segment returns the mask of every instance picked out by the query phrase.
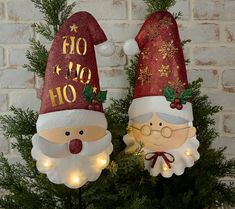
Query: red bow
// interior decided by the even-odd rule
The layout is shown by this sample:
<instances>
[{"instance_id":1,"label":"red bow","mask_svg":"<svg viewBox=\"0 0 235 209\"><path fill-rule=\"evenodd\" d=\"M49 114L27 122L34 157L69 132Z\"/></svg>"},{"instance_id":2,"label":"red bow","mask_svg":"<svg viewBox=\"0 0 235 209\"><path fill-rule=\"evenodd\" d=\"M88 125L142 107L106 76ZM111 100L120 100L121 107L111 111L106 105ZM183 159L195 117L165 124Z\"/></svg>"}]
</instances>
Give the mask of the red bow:
<instances>
[{"instance_id":1,"label":"red bow","mask_svg":"<svg viewBox=\"0 0 235 209\"><path fill-rule=\"evenodd\" d=\"M175 160L174 156L172 154L165 152L149 152L151 153L147 153L145 157L145 160L151 161L152 160L151 168L154 168L156 162L158 158L158 157L162 157L169 168L170 170L171 166L170 164L174 162ZM153 156L148 157L146 156L151 155Z\"/></svg>"}]
</instances>

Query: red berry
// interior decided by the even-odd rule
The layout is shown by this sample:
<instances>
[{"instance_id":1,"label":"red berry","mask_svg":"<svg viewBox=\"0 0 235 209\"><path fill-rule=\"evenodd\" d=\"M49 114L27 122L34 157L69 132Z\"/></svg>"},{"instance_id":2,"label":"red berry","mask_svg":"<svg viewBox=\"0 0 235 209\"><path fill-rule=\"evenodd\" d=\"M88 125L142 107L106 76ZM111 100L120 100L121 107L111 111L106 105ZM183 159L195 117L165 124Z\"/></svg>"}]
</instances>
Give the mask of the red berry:
<instances>
[{"instance_id":1,"label":"red berry","mask_svg":"<svg viewBox=\"0 0 235 209\"><path fill-rule=\"evenodd\" d=\"M88 109L90 110L94 110L94 106L90 104L89 106L88 104Z\"/></svg>"},{"instance_id":2,"label":"red berry","mask_svg":"<svg viewBox=\"0 0 235 209\"><path fill-rule=\"evenodd\" d=\"M179 110L182 110L183 109L183 105L181 104L177 104L176 108Z\"/></svg>"},{"instance_id":3,"label":"red berry","mask_svg":"<svg viewBox=\"0 0 235 209\"><path fill-rule=\"evenodd\" d=\"M176 108L176 104L172 102L170 105L171 108L174 109Z\"/></svg>"},{"instance_id":4,"label":"red berry","mask_svg":"<svg viewBox=\"0 0 235 209\"><path fill-rule=\"evenodd\" d=\"M101 106L98 104L96 104L94 108L96 111L101 111Z\"/></svg>"},{"instance_id":5,"label":"red berry","mask_svg":"<svg viewBox=\"0 0 235 209\"><path fill-rule=\"evenodd\" d=\"M182 101L178 98L177 98L173 101L177 104L180 104L181 102Z\"/></svg>"},{"instance_id":6,"label":"red berry","mask_svg":"<svg viewBox=\"0 0 235 209\"><path fill-rule=\"evenodd\" d=\"M92 104L98 104L98 101L94 99L92 100Z\"/></svg>"}]
</instances>

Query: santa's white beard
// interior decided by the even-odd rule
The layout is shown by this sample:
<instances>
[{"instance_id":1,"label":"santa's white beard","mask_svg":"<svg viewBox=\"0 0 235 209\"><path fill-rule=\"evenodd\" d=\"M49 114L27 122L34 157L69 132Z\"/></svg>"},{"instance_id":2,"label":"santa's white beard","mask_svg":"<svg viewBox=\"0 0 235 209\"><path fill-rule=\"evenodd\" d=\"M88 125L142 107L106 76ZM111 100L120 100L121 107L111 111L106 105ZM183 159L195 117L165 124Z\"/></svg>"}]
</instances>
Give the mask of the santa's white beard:
<instances>
[{"instance_id":1,"label":"santa's white beard","mask_svg":"<svg viewBox=\"0 0 235 209\"><path fill-rule=\"evenodd\" d=\"M188 139L187 139L185 143L178 148L170 150L166 150L165 152L170 154L166 154L166 157L171 158L170 155L174 156L174 162L170 163L171 168L169 168L163 157L159 156L153 168L151 167L152 163L152 160L146 160L146 158L144 162L145 166L145 169L149 171L152 176L156 176L160 174L162 174L162 176L167 178L171 177L174 173L177 175L181 175L183 174L186 167L191 167L195 164L193 163L198 160L200 156L197 150L199 146L199 142L196 138L196 136L193 137ZM148 153L154 152L152 151L144 148L144 151L145 157L147 153L148 157L152 155Z\"/></svg>"},{"instance_id":2,"label":"santa's white beard","mask_svg":"<svg viewBox=\"0 0 235 209\"><path fill-rule=\"evenodd\" d=\"M97 141L93 142L85 142L82 152L76 155L69 153L66 145L54 145L55 149L53 149L50 153L50 149L42 150L41 144L45 142L45 140L37 134L35 134L32 140L33 144L33 148L31 152L33 158L37 161L36 165L39 172L46 174L50 181L56 184L64 184L69 187L75 189L79 188L89 181L93 181L97 180L100 175L102 171L109 163L109 156L112 152L113 148L111 141L111 135L109 131L106 131L106 135L102 138ZM57 147L59 147L60 157L58 156L55 157ZM47 142L47 144L53 148L53 144Z\"/></svg>"}]
</instances>

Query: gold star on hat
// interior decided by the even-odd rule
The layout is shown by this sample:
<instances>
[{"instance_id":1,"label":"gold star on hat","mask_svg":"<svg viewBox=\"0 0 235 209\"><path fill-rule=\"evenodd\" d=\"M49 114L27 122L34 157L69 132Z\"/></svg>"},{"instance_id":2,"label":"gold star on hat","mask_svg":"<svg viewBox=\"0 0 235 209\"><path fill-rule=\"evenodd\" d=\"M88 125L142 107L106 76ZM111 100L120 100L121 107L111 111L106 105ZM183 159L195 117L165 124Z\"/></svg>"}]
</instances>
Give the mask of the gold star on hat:
<instances>
[{"instance_id":1,"label":"gold star on hat","mask_svg":"<svg viewBox=\"0 0 235 209\"><path fill-rule=\"evenodd\" d=\"M70 26L70 31L72 32L74 32L72 31L77 32L78 26L76 24L72 24L74 25Z\"/></svg>"}]
</instances>

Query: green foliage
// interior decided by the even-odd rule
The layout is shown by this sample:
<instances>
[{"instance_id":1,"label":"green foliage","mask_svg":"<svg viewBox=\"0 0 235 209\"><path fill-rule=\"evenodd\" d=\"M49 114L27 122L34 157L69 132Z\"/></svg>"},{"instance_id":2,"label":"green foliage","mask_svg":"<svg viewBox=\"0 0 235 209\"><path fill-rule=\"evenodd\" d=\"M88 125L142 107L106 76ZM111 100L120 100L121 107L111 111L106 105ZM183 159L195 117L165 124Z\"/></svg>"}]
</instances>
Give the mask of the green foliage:
<instances>
[{"instance_id":1,"label":"green foliage","mask_svg":"<svg viewBox=\"0 0 235 209\"><path fill-rule=\"evenodd\" d=\"M100 91L97 96L97 101L101 102L99 103L104 103L106 101L107 97L107 91Z\"/></svg>"},{"instance_id":2,"label":"green foliage","mask_svg":"<svg viewBox=\"0 0 235 209\"><path fill-rule=\"evenodd\" d=\"M182 104L186 104L188 101L188 100L192 98L192 88L187 88L189 89L184 90L178 94L176 93L175 89L168 86L167 85L164 89L164 96L166 97L167 101L172 102L177 98L179 98Z\"/></svg>"},{"instance_id":3,"label":"green foliage","mask_svg":"<svg viewBox=\"0 0 235 209\"><path fill-rule=\"evenodd\" d=\"M51 41L54 37L58 30L60 25L62 25L64 21L68 18L72 10L75 5L75 3L68 5L67 0L31 0L34 4L36 8L38 8L44 16L45 23L39 22L41 23L36 23L32 24L32 28L38 33L45 37L46 39ZM46 66L48 58L48 53L46 48L41 42L34 39L34 38L30 40L30 50L27 51L26 56L30 63L23 66L30 71L36 73L40 78L44 78Z\"/></svg>"},{"instance_id":4,"label":"green foliage","mask_svg":"<svg viewBox=\"0 0 235 209\"><path fill-rule=\"evenodd\" d=\"M29 63L30 64L25 64L24 67L29 71L36 73L39 77L44 78L45 74L45 71L48 58L48 53L46 47L38 41L37 42L34 38L30 40L30 51L29 49L26 53L26 58L28 59Z\"/></svg>"},{"instance_id":5,"label":"green foliage","mask_svg":"<svg viewBox=\"0 0 235 209\"><path fill-rule=\"evenodd\" d=\"M169 88L171 87L167 86L164 88L164 96L166 97L167 101L172 102L173 102L176 97L176 93L174 88Z\"/></svg>"},{"instance_id":6,"label":"green foliage","mask_svg":"<svg viewBox=\"0 0 235 209\"><path fill-rule=\"evenodd\" d=\"M215 121L213 116L222 109L218 106L213 106L206 95L201 95L200 91L202 80L200 79L192 83L190 87L193 89L192 101L194 114L194 124L198 131L197 136L200 142L199 150L201 157L192 168L187 168L182 176L177 176L167 179L160 176L156 177L150 176L148 172L144 170L143 159L140 152L135 155L126 155L123 151L125 147L122 138L126 133L126 129L128 122L128 109L131 104L136 75L137 57L134 57L126 69L130 86L127 96L123 99L113 101L111 105L106 111L109 127L113 137L114 151L111 156L111 163L96 182L86 184L82 189L83 209L195 209L216 208L224 203L231 204L235 204L235 188L233 184L226 184L221 180L225 177L235 177L235 160L226 160L223 153L224 149L213 149L211 145L218 134L214 127ZM35 161L32 158L30 152L32 148L31 140L36 131L35 125L37 120L38 114L30 110L24 110L12 107L10 110L11 114L0 117L0 123L6 139L12 141L12 146L18 151L22 158L21 163L13 163L1 154L0 159L0 187L6 191L5 195L0 197L0 208L9 209L72 209L79 208L79 191L69 189L62 185L56 185L51 183L44 174L40 174L37 170ZM65 0L32 0L35 4L45 15L46 25L34 26L35 30L51 40L60 25L67 17L67 14L72 10L67 5ZM35 40L32 40L32 52L26 54L31 63L26 67L31 71L35 72L43 78L48 54L43 45ZM149 8L149 12L164 10L175 3L173 0L164 1L149 0L145 0Z\"/></svg>"},{"instance_id":7,"label":"green foliage","mask_svg":"<svg viewBox=\"0 0 235 209\"><path fill-rule=\"evenodd\" d=\"M138 55L135 56L135 57L130 60L130 64L125 67L125 69L128 79L127 77L130 87L130 92L132 95L133 91L135 85L136 75L135 71L137 67L138 61Z\"/></svg>"},{"instance_id":8,"label":"green foliage","mask_svg":"<svg viewBox=\"0 0 235 209\"><path fill-rule=\"evenodd\" d=\"M168 10L171 7L175 5L176 1L174 0L142 0L146 3L147 7L147 10L148 14L151 14L158 11Z\"/></svg>"},{"instance_id":9,"label":"green foliage","mask_svg":"<svg viewBox=\"0 0 235 209\"><path fill-rule=\"evenodd\" d=\"M94 93L93 88L90 84L86 84L83 91L83 96L86 100L88 103L92 103L93 100L97 101L101 103L104 103L107 97L107 91L99 91L98 94Z\"/></svg>"},{"instance_id":10,"label":"green foliage","mask_svg":"<svg viewBox=\"0 0 235 209\"><path fill-rule=\"evenodd\" d=\"M181 19L183 15L182 12L176 12L178 13L173 13L174 18L177 20L177 19Z\"/></svg>"},{"instance_id":11,"label":"green foliage","mask_svg":"<svg viewBox=\"0 0 235 209\"><path fill-rule=\"evenodd\" d=\"M64 21L68 18L71 13L74 6L75 6L75 2L69 5L67 4L67 0L31 0L34 4L37 9L38 7L40 11L44 16L45 24L41 23L39 24L35 23L33 26L36 30L38 32L44 36L49 40L52 40L58 30L60 25L62 25ZM50 30L50 26L54 29L52 30L51 28ZM46 30L45 32L42 30Z\"/></svg>"},{"instance_id":12,"label":"green foliage","mask_svg":"<svg viewBox=\"0 0 235 209\"><path fill-rule=\"evenodd\" d=\"M85 98L88 103L92 103L93 97L94 99L94 94L92 86L90 84L86 84L83 91L83 97Z\"/></svg>"}]
</instances>

